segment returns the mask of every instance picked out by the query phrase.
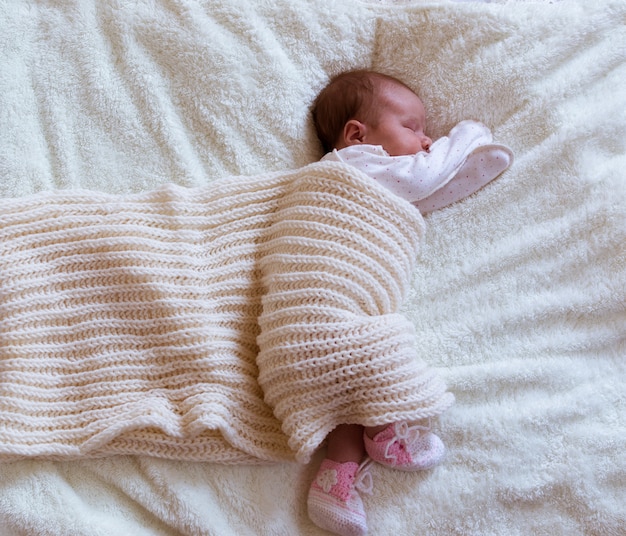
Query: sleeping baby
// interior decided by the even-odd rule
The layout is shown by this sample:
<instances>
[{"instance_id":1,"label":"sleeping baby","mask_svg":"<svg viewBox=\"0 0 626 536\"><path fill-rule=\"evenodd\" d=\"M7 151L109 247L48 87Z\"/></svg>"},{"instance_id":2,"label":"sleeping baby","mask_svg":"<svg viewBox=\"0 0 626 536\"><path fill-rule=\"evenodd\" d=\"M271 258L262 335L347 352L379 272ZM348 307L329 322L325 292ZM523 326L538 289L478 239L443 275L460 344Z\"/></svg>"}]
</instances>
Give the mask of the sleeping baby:
<instances>
[{"instance_id":1,"label":"sleeping baby","mask_svg":"<svg viewBox=\"0 0 626 536\"><path fill-rule=\"evenodd\" d=\"M428 469L441 461L445 446L427 422L447 410L454 400L437 373L416 359L414 326L398 311L412 276L424 225L420 212L437 209L474 191L510 166L511 151L491 143L490 131L478 123L464 121L445 138L432 142L425 134L425 110L419 98L399 80L360 70L337 77L317 99L313 117L328 154L324 159L345 162L315 163L297 170L246 177L229 177L207 187L188 189L171 184L133 196L67 190L3 200L0 215L0 352L3 370L0 386L0 460L30 457L59 459L137 454L181 460L227 462L296 460L305 463L325 439L328 452L309 491L308 510L315 524L339 534L365 534L367 521L359 493L372 484L368 467L372 461L404 471Z\"/></svg>"},{"instance_id":2,"label":"sleeping baby","mask_svg":"<svg viewBox=\"0 0 626 536\"><path fill-rule=\"evenodd\" d=\"M493 143L489 129L476 121L463 121L453 128L449 135L434 142L426 135L426 114L422 101L409 87L395 78L371 71L358 70L343 73L333 78L316 99L312 112L315 128L326 154L322 160L343 162L360 170L425 213L444 207L473 193L507 169L512 163L512 153L507 147ZM361 535L367 532L366 516L359 493L372 486L367 468L372 461L403 471L428 470L442 460L445 450L442 440L431 431L429 422L393 422L381 426L367 427L349 423L337 426L327 437L327 453L309 490L308 509L312 521L322 528L341 535Z\"/></svg>"}]
</instances>

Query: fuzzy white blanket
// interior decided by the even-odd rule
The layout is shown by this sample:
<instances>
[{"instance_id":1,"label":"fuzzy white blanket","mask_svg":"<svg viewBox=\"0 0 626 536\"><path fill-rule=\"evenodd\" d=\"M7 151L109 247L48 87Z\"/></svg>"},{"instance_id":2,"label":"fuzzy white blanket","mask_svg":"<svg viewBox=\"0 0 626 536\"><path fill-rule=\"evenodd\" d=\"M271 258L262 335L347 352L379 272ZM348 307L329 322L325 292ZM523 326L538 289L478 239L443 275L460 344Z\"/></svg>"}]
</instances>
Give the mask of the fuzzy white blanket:
<instances>
[{"instance_id":1,"label":"fuzzy white blanket","mask_svg":"<svg viewBox=\"0 0 626 536\"><path fill-rule=\"evenodd\" d=\"M310 124L308 106L333 73L352 67L372 67L402 78L424 98L433 139L464 119L478 119L515 152L515 166L476 195L426 218L426 234L403 311L415 329L419 356L443 375L457 402L435 426L449 449L446 463L425 474L405 474L374 467L374 494L365 498L371 534L490 535L566 534L583 535L624 534L626 486L626 174L626 4L623 0L491 3L418 1L388 7L379 2L308 0L214 0L62 2L21 0L0 3L0 197L20 196L56 188L97 190L117 195L142 194L166 183L203 188L216 178L297 169L322 157ZM287 463L254 467L173 461L138 455L66 462L31 460L0 464L0 530L1 534L139 535L322 535L306 518L305 495L316 466Z\"/></svg>"}]
</instances>

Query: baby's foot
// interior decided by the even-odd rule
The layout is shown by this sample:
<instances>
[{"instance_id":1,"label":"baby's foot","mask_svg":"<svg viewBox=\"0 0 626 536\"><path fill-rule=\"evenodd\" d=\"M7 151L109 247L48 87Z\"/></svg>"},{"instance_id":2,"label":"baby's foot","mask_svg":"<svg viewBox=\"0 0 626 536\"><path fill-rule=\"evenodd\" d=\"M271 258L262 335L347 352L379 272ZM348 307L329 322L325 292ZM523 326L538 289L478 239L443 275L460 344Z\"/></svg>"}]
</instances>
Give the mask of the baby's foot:
<instances>
[{"instance_id":1,"label":"baby's foot","mask_svg":"<svg viewBox=\"0 0 626 536\"><path fill-rule=\"evenodd\" d=\"M429 427L416 425L410 427L406 422L392 423L372 438L364 432L364 439L366 451L372 460L385 466L405 471L425 470L437 465L443 458L445 454L445 448L440 438L431 432Z\"/></svg>"},{"instance_id":2,"label":"baby's foot","mask_svg":"<svg viewBox=\"0 0 626 536\"><path fill-rule=\"evenodd\" d=\"M319 527L342 536L364 536L367 532L366 517L359 491L369 493L372 487L371 475L367 469L369 461L360 465L353 462L340 463L325 459L322 463L315 478L310 487L308 498L308 510L310 519Z\"/></svg>"}]
</instances>

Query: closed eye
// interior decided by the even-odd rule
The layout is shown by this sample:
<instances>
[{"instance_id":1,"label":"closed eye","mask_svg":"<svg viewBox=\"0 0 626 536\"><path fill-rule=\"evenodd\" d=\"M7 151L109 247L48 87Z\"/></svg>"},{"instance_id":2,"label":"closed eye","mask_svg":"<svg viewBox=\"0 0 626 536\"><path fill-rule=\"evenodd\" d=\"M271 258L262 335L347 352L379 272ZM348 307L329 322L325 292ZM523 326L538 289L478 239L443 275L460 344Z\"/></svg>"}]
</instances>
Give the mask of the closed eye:
<instances>
[{"instance_id":1,"label":"closed eye","mask_svg":"<svg viewBox=\"0 0 626 536\"><path fill-rule=\"evenodd\" d=\"M417 121L410 121L404 124L404 126L419 135L423 135L424 133L424 129L422 123L421 123Z\"/></svg>"}]
</instances>

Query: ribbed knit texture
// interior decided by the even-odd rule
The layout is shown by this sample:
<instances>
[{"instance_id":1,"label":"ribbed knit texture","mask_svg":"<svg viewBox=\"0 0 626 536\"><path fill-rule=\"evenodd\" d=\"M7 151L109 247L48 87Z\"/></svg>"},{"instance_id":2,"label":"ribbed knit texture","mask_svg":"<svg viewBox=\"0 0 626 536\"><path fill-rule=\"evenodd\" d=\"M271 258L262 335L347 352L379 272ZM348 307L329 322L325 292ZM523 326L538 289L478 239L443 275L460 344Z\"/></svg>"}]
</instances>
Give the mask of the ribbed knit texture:
<instances>
[{"instance_id":1,"label":"ribbed knit texture","mask_svg":"<svg viewBox=\"0 0 626 536\"><path fill-rule=\"evenodd\" d=\"M388 193L372 181L366 182L378 188L364 191L361 182L338 180L336 176L310 177L300 180L296 188L282 199L277 211L276 223L270 230L260 260L267 292L263 299L263 313L259 320L260 327L259 382L290 440L289 444L300 461L305 461L330 431L340 423L376 425L407 419L419 419L440 414L451 404L452 398L434 372L416 357L416 344L413 326L398 311L408 290L423 229L423 220L415 208Z\"/></svg>"},{"instance_id":2,"label":"ribbed knit texture","mask_svg":"<svg viewBox=\"0 0 626 536\"><path fill-rule=\"evenodd\" d=\"M141 454L184 460L206 460L230 463L288 459L307 461L329 430L340 422L378 423L436 415L452 402L439 379L416 358L412 326L398 313L411 275L423 225L419 212L366 178L339 164L316 164L293 172L225 179L201 190L167 186L150 193L124 197L87 192L57 192L3 202L0 229L0 459L31 457L63 458L117 454Z\"/></svg>"}]
</instances>

